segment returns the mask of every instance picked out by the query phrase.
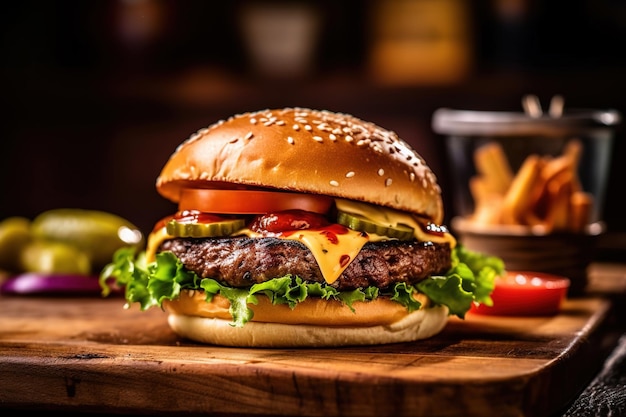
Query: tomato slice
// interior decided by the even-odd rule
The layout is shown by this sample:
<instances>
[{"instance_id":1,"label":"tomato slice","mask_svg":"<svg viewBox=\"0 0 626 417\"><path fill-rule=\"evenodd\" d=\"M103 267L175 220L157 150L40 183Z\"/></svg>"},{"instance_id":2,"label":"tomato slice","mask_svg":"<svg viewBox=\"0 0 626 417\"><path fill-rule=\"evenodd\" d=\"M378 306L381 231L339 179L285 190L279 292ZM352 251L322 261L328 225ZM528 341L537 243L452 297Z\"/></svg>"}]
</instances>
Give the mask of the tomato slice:
<instances>
[{"instance_id":1,"label":"tomato slice","mask_svg":"<svg viewBox=\"0 0 626 417\"><path fill-rule=\"evenodd\" d=\"M494 303L491 307L483 305L473 306L471 311L480 314L508 316L541 316L557 314L560 310L561 304L566 297L570 282L567 278L547 273L520 271L508 271L506 276L497 279L491 297Z\"/></svg>"},{"instance_id":2,"label":"tomato slice","mask_svg":"<svg viewBox=\"0 0 626 417\"><path fill-rule=\"evenodd\" d=\"M298 209L323 214L328 212L333 201L331 197L310 194L252 190L193 189L187 189L182 191L178 210L197 210L209 213L240 214L255 214Z\"/></svg>"}]
</instances>

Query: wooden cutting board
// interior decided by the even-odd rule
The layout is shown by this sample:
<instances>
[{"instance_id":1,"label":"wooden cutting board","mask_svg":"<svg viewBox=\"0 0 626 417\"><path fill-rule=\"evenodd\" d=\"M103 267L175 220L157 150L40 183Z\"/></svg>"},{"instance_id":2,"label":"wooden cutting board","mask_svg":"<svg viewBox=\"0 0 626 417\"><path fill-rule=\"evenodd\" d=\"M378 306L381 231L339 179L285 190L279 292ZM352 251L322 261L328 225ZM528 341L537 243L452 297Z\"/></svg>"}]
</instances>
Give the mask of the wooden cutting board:
<instances>
[{"instance_id":1,"label":"wooden cutting board","mask_svg":"<svg viewBox=\"0 0 626 417\"><path fill-rule=\"evenodd\" d=\"M179 413L210 413L217 415L380 416L550 416L562 409L589 383L614 345L606 329L610 321L611 302L601 296L568 300L558 316L531 318L508 318L468 315L466 320L452 319L441 334L421 342L378 346L329 349L239 349L195 344L179 338L168 328L165 313L158 309L141 312L136 309L125 310L122 298L39 298L2 296L0 300L0 409L59 409L67 411L156 414Z\"/></svg>"}]
</instances>

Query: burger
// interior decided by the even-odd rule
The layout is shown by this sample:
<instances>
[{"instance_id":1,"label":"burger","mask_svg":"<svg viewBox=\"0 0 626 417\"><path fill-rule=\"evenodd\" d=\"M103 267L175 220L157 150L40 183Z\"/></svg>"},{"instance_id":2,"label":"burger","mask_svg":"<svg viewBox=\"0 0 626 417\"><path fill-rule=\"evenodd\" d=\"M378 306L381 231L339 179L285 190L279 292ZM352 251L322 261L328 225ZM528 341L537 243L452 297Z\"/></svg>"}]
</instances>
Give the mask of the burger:
<instances>
[{"instance_id":1,"label":"burger","mask_svg":"<svg viewBox=\"0 0 626 417\"><path fill-rule=\"evenodd\" d=\"M421 156L394 132L347 114L301 108L282 108L238 114L194 133L173 152L155 181L158 194L178 205L176 211L157 222L143 249L121 248L99 276L105 296L112 286L123 287L128 306L138 302L142 310L158 306L166 312L171 329L182 338L201 343L245 347L308 347L366 345L417 341L440 333L452 314L462 318L473 304L490 304L495 278L503 273L502 260L464 249L445 227L441 190L435 175Z\"/></svg>"}]
</instances>

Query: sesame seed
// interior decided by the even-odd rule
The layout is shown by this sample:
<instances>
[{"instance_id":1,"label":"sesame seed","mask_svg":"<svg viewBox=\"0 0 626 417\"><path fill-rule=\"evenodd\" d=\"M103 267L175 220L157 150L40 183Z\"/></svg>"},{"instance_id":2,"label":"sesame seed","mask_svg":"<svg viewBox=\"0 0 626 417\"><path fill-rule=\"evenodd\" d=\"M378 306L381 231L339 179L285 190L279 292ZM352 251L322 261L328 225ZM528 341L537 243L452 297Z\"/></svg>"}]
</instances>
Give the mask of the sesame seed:
<instances>
[{"instance_id":1,"label":"sesame seed","mask_svg":"<svg viewBox=\"0 0 626 417\"><path fill-rule=\"evenodd\" d=\"M306 124L304 127L305 130L310 131L312 130L312 127L310 125Z\"/></svg>"},{"instance_id":2,"label":"sesame seed","mask_svg":"<svg viewBox=\"0 0 626 417\"><path fill-rule=\"evenodd\" d=\"M251 118L250 121L251 124L255 124L257 123L257 119L255 118Z\"/></svg>"},{"instance_id":3,"label":"sesame seed","mask_svg":"<svg viewBox=\"0 0 626 417\"><path fill-rule=\"evenodd\" d=\"M288 143L293 144L294 144L294 141L293 137L289 136L287 138Z\"/></svg>"},{"instance_id":4,"label":"sesame seed","mask_svg":"<svg viewBox=\"0 0 626 417\"><path fill-rule=\"evenodd\" d=\"M240 139L237 137L232 138L229 142L230 143L234 143L238 141Z\"/></svg>"},{"instance_id":5,"label":"sesame seed","mask_svg":"<svg viewBox=\"0 0 626 417\"><path fill-rule=\"evenodd\" d=\"M244 138L245 140L249 140L253 137L253 133L251 131L247 133Z\"/></svg>"},{"instance_id":6,"label":"sesame seed","mask_svg":"<svg viewBox=\"0 0 626 417\"><path fill-rule=\"evenodd\" d=\"M282 126L286 124L285 123L283 120L280 120L276 122L276 125Z\"/></svg>"},{"instance_id":7,"label":"sesame seed","mask_svg":"<svg viewBox=\"0 0 626 417\"><path fill-rule=\"evenodd\" d=\"M331 186L338 187L339 185L338 181L334 180L331 180L329 183Z\"/></svg>"},{"instance_id":8,"label":"sesame seed","mask_svg":"<svg viewBox=\"0 0 626 417\"><path fill-rule=\"evenodd\" d=\"M321 143L323 142L323 138L319 136L313 136L313 139L318 142Z\"/></svg>"},{"instance_id":9,"label":"sesame seed","mask_svg":"<svg viewBox=\"0 0 626 417\"><path fill-rule=\"evenodd\" d=\"M292 126L293 130L298 131L299 131L300 127L298 124L295 124Z\"/></svg>"},{"instance_id":10,"label":"sesame seed","mask_svg":"<svg viewBox=\"0 0 626 417\"><path fill-rule=\"evenodd\" d=\"M336 141L337 139L336 135L331 133L329 136L329 137L332 141Z\"/></svg>"},{"instance_id":11,"label":"sesame seed","mask_svg":"<svg viewBox=\"0 0 626 417\"><path fill-rule=\"evenodd\" d=\"M383 176L385 172L384 169L380 168L377 172L379 176Z\"/></svg>"},{"instance_id":12,"label":"sesame seed","mask_svg":"<svg viewBox=\"0 0 626 417\"><path fill-rule=\"evenodd\" d=\"M410 178L411 182L414 182L415 180L415 173L411 172L410 174Z\"/></svg>"},{"instance_id":13,"label":"sesame seed","mask_svg":"<svg viewBox=\"0 0 626 417\"><path fill-rule=\"evenodd\" d=\"M385 181L385 186L388 187L392 184L392 180L391 178L387 178Z\"/></svg>"},{"instance_id":14,"label":"sesame seed","mask_svg":"<svg viewBox=\"0 0 626 417\"><path fill-rule=\"evenodd\" d=\"M353 142L353 140L354 140L352 136L348 135L345 136L345 141L348 142Z\"/></svg>"},{"instance_id":15,"label":"sesame seed","mask_svg":"<svg viewBox=\"0 0 626 417\"><path fill-rule=\"evenodd\" d=\"M345 176L347 178L351 178L355 176L355 172L353 171L349 171L351 172L347 172Z\"/></svg>"}]
</instances>

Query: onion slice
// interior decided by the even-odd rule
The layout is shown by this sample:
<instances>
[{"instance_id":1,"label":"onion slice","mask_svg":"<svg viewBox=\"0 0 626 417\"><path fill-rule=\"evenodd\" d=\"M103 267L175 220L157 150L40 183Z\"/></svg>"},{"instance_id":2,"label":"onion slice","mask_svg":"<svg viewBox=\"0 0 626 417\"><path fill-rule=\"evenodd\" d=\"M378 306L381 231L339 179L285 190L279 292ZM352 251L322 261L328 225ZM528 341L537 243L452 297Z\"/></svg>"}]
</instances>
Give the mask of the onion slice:
<instances>
[{"instance_id":1,"label":"onion slice","mask_svg":"<svg viewBox=\"0 0 626 417\"><path fill-rule=\"evenodd\" d=\"M0 286L0 293L5 294L100 294L102 290L97 276L93 276L61 274L27 273L23 273L7 279Z\"/></svg>"}]
</instances>

